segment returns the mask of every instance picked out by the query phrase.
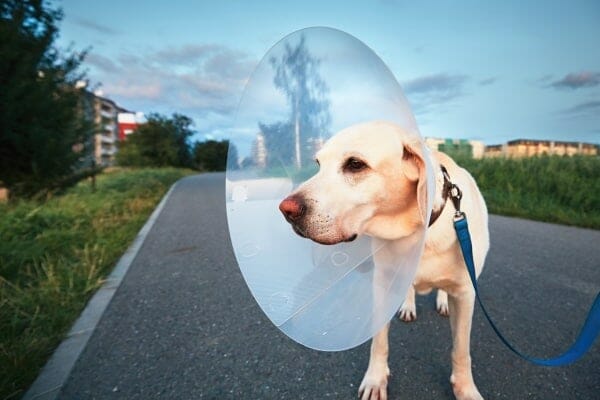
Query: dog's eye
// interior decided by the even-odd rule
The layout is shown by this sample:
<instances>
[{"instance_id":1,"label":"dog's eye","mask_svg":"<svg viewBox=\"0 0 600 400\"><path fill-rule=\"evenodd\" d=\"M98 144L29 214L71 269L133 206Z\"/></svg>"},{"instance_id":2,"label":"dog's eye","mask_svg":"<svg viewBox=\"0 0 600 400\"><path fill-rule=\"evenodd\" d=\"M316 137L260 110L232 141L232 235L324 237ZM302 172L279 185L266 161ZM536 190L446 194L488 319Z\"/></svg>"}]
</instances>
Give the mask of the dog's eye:
<instances>
[{"instance_id":1,"label":"dog's eye","mask_svg":"<svg viewBox=\"0 0 600 400\"><path fill-rule=\"evenodd\" d=\"M362 171L367 168L368 168L368 165L363 161L359 159L354 157L349 157L346 161L343 166L343 171L345 172L356 173Z\"/></svg>"}]
</instances>

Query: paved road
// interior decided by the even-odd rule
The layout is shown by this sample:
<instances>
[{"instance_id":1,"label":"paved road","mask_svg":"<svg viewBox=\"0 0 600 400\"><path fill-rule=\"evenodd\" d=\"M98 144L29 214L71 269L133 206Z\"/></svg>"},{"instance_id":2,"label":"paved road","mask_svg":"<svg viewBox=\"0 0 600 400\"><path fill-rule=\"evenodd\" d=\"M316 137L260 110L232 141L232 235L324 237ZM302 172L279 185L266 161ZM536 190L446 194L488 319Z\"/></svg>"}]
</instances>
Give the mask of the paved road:
<instances>
[{"instance_id":1,"label":"paved road","mask_svg":"<svg viewBox=\"0 0 600 400\"><path fill-rule=\"evenodd\" d=\"M61 392L61 399L353 399L368 361L368 345L337 353L323 353L307 349L288 339L271 324L257 307L239 273L227 233L223 198L224 174L211 174L186 178L178 183ZM490 222L492 247L480 283L484 299L501 328L521 349L541 357L558 354L573 340L600 285L600 232L493 216ZM475 380L486 399L600 399L600 342L595 344L590 354L573 366L555 369L532 366L510 354L500 343L478 309L474 318L472 344ZM392 324L390 364L392 371L389 387L390 399L453 399L449 378L450 333L448 321L434 313L434 298L430 295L418 299L419 320L409 325L396 321Z\"/></svg>"}]
</instances>

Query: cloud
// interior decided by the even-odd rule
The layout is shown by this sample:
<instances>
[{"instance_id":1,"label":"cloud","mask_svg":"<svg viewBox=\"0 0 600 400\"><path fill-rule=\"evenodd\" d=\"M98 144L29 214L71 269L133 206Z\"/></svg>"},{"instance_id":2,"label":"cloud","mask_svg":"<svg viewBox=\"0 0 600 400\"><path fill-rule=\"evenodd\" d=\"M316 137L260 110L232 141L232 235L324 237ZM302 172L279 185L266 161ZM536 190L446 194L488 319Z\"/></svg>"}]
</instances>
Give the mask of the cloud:
<instances>
[{"instance_id":1,"label":"cloud","mask_svg":"<svg viewBox=\"0 0 600 400\"><path fill-rule=\"evenodd\" d=\"M553 75L549 74L545 74L547 75L542 76L539 78L532 81L532 83L538 86L547 87L551 86L547 83L549 82L553 79Z\"/></svg>"},{"instance_id":2,"label":"cloud","mask_svg":"<svg viewBox=\"0 0 600 400\"><path fill-rule=\"evenodd\" d=\"M600 100L592 100L590 101L583 102L571 107L566 109L562 111L563 114L574 115L590 114L597 115L600 113Z\"/></svg>"},{"instance_id":3,"label":"cloud","mask_svg":"<svg viewBox=\"0 0 600 400\"><path fill-rule=\"evenodd\" d=\"M211 56L213 54L218 53L225 50L222 46L211 44L194 44L192 45L187 45L177 48L170 48L161 50L155 53L152 58L159 63L164 65L179 64L192 64Z\"/></svg>"},{"instance_id":4,"label":"cloud","mask_svg":"<svg viewBox=\"0 0 600 400\"><path fill-rule=\"evenodd\" d=\"M577 89L596 86L600 85L600 72L581 71L583 72L571 73L568 74L564 77L556 81L552 82L549 86L557 89Z\"/></svg>"},{"instance_id":5,"label":"cloud","mask_svg":"<svg viewBox=\"0 0 600 400\"><path fill-rule=\"evenodd\" d=\"M160 99L162 92L162 88L159 83L145 84L139 84L128 82L124 80L120 80L113 84L109 84L104 87L104 91L108 94L118 96L122 98L129 99L143 98L144 99L156 100Z\"/></svg>"},{"instance_id":6,"label":"cloud","mask_svg":"<svg viewBox=\"0 0 600 400\"><path fill-rule=\"evenodd\" d=\"M116 35L121 33L109 27L98 23L94 21L84 18L78 17L74 18L74 22L78 25L87 29L95 31L102 34L111 35Z\"/></svg>"},{"instance_id":7,"label":"cloud","mask_svg":"<svg viewBox=\"0 0 600 400\"><path fill-rule=\"evenodd\" d=\"M416 113L419 114L424 114L435 109L439 112L441 106L447 105L457 98L464 96L464 87L469 79L466 75L456 74L439 73L420 77L404 82L402 86Z\"/></svg>"},{"instance_id":8,"label":"cloud","mask_svg":"<svg viewBox=\"0 0 600 400\"><path fill-rule=\"evenodd\" d=\"M491 77L479 81L478 84L481 86L487 86L492 84L496 82L497 80L497 78L495 77Z\"/></svg>"},{"instance_id":9,"label":"cloud","mask_svg":"<svg viewBox=\"0 0 600 400\"><path fill-rule=\"evenodd\" d=\"M466 81L467 77L463 75L452 75L441 73L421 77L405 82L403 87L407 93L424 93L428 92L430 93L434 92L439 93L443 92L445 93L458 91L465 81Z\"/></svg>"},{"instance_id":10,"label":"cloud","mask_svg":"<svg viewBox=\"0 0 600 400\"><path fill-rule=\"evenodd\" d=\"M144 52L122 53L112 57L91 52L85 60L90 69L89 75L92 80L101 82L104 96L114 100L123 107L136 111L170 114L176 112L182 113L189 116L195 121L196 129L203 133L216 132L220 137L225 134L232 123L232 118L244 86L256 63L248 54L220 45L212 44L190 44L172 48L160 48Z\"/></svg>"},{"instance_id":11,"label":"cloud","mask_svg":"<svg viewBox=\"0 0 600 400\"><path fill-rule=\"evenodd\" d=\"M85 57L85 62L106 73L115 73L119 71L119 69L111 59L95 53L90 53Z\"/></svg>"}]
</instances>

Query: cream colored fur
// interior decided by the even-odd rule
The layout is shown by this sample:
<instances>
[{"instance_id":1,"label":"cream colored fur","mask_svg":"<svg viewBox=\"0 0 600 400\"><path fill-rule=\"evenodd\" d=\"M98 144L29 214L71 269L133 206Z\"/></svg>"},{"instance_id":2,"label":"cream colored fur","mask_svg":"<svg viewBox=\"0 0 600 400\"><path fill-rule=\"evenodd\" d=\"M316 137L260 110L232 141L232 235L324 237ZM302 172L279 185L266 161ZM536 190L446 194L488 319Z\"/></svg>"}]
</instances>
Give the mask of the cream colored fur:
<instances>
[{"instance_id":1,"label":"cream colored fur","mask_svg":"<svg viewBox=\"0 0 600 400\"><path fill-rule=\"evenodd\" d=\"M372 236L376 245L378 240L385 240L390 250L376 253L374 265L389 265L394 255L394 248L412 245L425 227L428 218L426 206L427 196L422 142L391 123L375 121L352 126L340 132L327 142L316 156L321 168L317 174L298 188L291 196L302 200L306 206L306 215L292 224L299 234L321 243L332 244L363 234ZM425 293L435 288L440 289L436 303L439 312L449 314L453 340L451 381L455 397L460 400L473 400L482 399L472 377L470 351L470 332L475 297L462 257L452 222L454 210L449 199L439 218L426 232L425 249L411 289L400 311L401 319L415 319L414 292ZM461 208L468 215L477 274L481 272L489 245L486 205L473 178L445 154L433 151L431 159L436 177L436 196L433 200L434 209L439 209L443 202L441 196L443 181L440 165L445 166L452 180L463 192ZM387 400L389 322L373 339L369 364L359 388L361 400ZM365 162L366 168L356 171L345 167L351 158Z\"/></svg>"}]
</instances>

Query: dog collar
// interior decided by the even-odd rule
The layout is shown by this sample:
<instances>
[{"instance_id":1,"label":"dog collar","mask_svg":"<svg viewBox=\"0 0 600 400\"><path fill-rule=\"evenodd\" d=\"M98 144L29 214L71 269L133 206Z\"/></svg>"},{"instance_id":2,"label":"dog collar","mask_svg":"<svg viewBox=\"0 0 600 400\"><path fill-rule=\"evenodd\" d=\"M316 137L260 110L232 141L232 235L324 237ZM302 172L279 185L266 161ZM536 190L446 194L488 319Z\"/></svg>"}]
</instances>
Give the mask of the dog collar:
<instances>
[{"instance_id":1,"label":"dog collar","mask_svg":"<svg viewBox=\"0 0 600 400\"><path fill-rule=\"evenodd\" d=\"M446 168L441 164L441 169L444 181L442 191L442 197L443 201L441 207L436 210L432 210L430 218L428 227L431 227L436 221L442 213L453 186L450 180L450 178Z\"/></svg>"}]
</instances>

